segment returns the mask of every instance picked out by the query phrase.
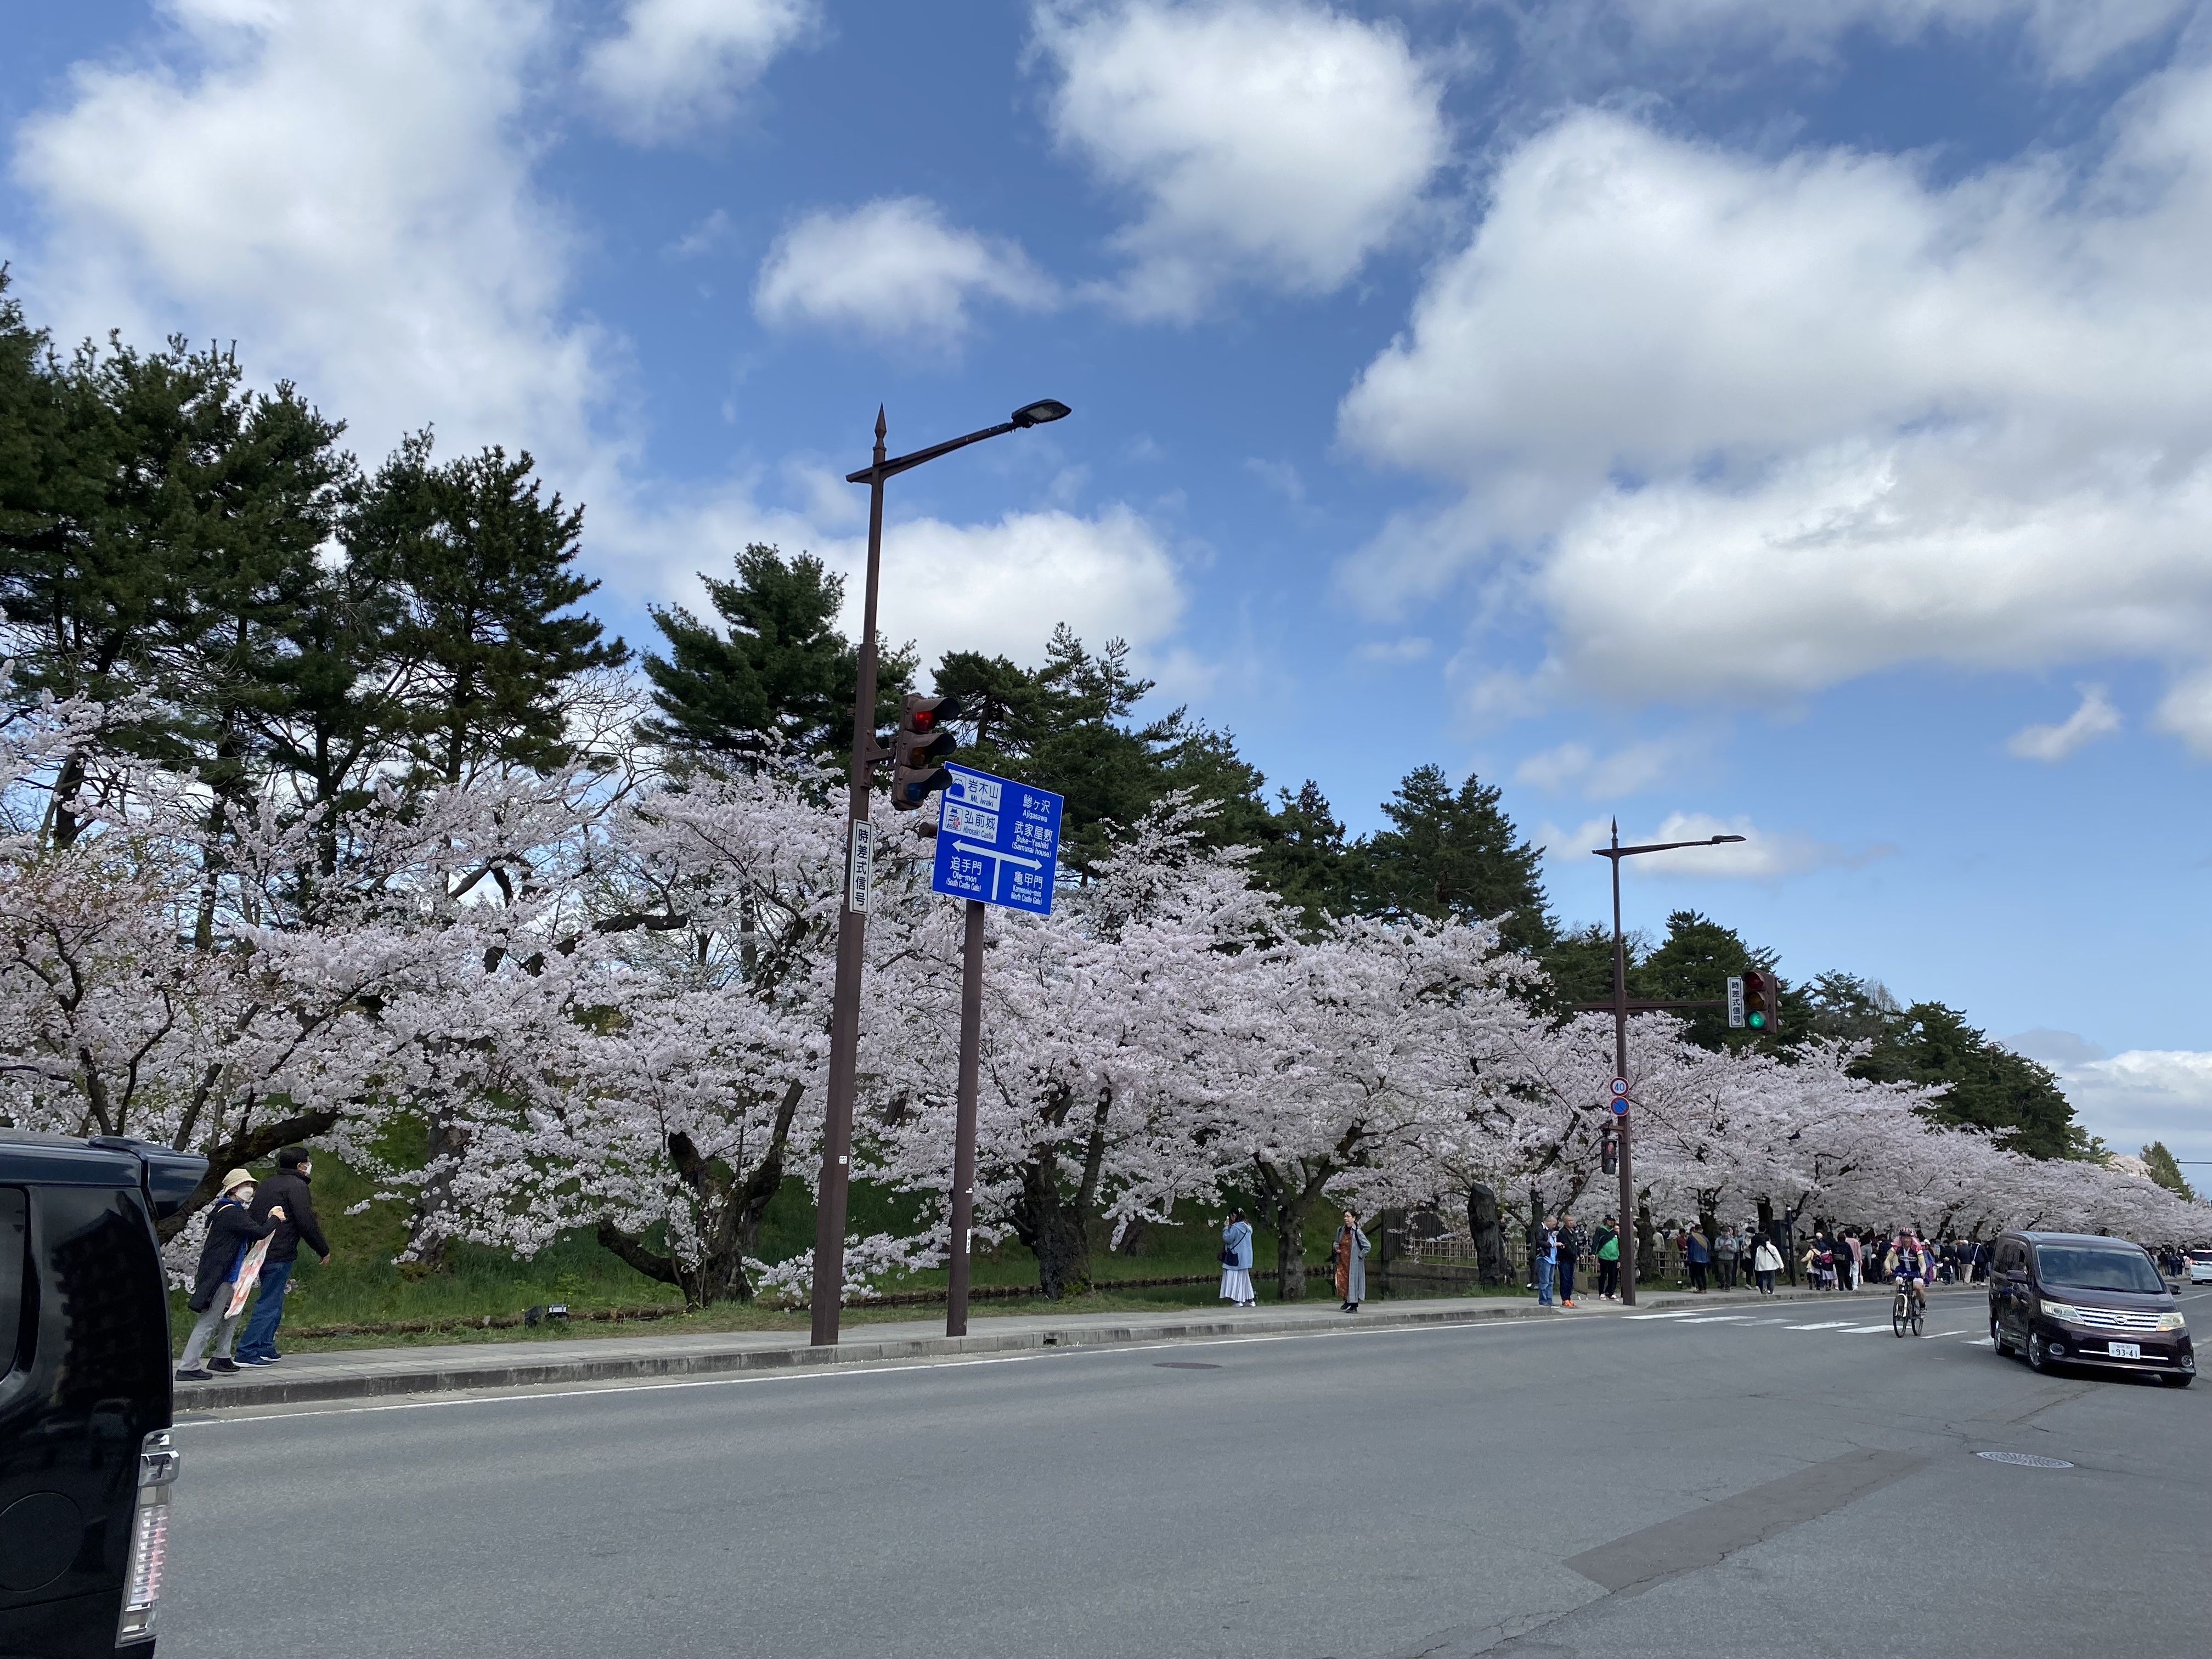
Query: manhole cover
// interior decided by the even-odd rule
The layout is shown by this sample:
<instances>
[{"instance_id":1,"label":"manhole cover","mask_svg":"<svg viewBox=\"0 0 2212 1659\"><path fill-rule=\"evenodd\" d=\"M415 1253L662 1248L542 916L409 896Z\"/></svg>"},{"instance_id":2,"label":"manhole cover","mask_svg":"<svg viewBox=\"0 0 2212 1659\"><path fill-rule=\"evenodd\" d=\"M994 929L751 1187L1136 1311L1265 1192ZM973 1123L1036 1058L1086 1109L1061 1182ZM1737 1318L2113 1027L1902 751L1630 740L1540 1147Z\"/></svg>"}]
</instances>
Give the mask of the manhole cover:
<instances>
[{"instance_id":1,"label":"manhole cover","mask_svg":"<svg viewBox=\"0 0 2212 1659\"><path fill-rule=\"evenodd\" d=\"M2031 1454L2008 1451L1982 1451L1976 1455L1985 1460L2018 1466L2042 1468L2070 1468L2075 1466L2065 1460Z\"/></svg>"},{"instance_id":2,"label":"manhole cover","mask_svg":"<svg viewBox=\"0 0 2212 1659\"><path fill-rule=\"evenodd\" d=\"M1155 1368L1171 1369L1202 1370L1222 1369L1219 1364L1203 1362L1154 1362Z\"/></svg>"}]
</instances>

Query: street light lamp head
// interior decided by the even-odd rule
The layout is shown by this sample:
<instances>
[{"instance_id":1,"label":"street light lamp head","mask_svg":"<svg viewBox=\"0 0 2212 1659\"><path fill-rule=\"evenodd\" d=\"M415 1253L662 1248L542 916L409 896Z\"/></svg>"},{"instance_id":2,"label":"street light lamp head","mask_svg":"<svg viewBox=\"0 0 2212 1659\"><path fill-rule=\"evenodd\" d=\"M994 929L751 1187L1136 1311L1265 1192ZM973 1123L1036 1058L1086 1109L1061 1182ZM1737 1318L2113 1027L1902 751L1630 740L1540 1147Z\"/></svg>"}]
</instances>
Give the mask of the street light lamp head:
<instances>
[{"instance_id":1,"label":"street light lamp head","mask_svg":"<svg viewBox=\"0 0 2212 1659\"><path fill-rule=\"evenodd\" d=\"M1711 838L1711 844L1718 844L1744 842L1747 838L1740 835L1716 835Z\"/></svg>"},{"instance_id":2,"label":"street light lamp head","mask_svg":"<svg viewBox=\"0 0 2212 1659\"><path fill-rule=\"evenodd\" d=\"M1060 401L1048 398L1031 403L1014 411L1010 418L1015 428L1026 428L1061 419L1072 413L1071 408Z\"/></svg>"}]
</instances>

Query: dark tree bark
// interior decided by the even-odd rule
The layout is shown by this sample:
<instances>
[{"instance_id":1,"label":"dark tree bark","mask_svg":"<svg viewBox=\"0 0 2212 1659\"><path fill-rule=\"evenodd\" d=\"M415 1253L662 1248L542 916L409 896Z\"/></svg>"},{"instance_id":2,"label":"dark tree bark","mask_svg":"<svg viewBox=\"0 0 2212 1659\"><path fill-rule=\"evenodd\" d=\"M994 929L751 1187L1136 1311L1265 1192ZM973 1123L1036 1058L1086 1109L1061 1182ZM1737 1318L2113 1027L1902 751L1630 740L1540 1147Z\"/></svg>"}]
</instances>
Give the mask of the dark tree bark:
<instances>
[{"instance_id":1,"label":"dark tree bark","mask_svg":"<svg viewBox=\"0 0 2212 1659\"><path fill-rule=\"evenodd\" d=\"M1512 1272L1507 1252L1499 1204L1495 1189L1486 1184L1477 1182L1470 1188L1468 1198L1468 1212L1470 1233L1475 1249L1480 1283L1487 1287L1509 1284Z\"/></svg>"},{"instance_id":2,"label":"dark tree bark","mask_svg":"<svg viewBox=\"0 0 2212 1659\"><path fill-rule=\"evenodd\" d=\"M743 1263L755 1248L764 1212L782 1184L789 1133L805 1086L793 1081L778 1103L769 1150L751 1175L741 1182L726 1161L703 1157L688 1135L671 1135L667 1151L679 1178L692 1193L701 1223L701 1249L696 1261L688 1263L646 1246L641 1235L628 1232L604 1217L597 1226L598 1242L641 1273L680 1289L688 1306L697 1307L732 1300L750 1303L756 1292Z\"/></svg>"}]
</instances>

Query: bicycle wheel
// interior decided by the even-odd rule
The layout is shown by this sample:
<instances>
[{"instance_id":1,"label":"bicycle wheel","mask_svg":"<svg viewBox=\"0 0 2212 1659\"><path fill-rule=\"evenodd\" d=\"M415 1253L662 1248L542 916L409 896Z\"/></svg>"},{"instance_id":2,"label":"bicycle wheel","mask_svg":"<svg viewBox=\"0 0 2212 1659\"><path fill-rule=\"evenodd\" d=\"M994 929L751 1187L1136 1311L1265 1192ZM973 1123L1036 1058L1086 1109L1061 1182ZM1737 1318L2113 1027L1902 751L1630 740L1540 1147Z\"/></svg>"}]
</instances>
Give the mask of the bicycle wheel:
<instances>
[{"instance_id":1,"label":"bicycle wheel","mask_svg":"<svg viewBox=\"0 0 2212 1659\"><path fill-rule=\"evenodd\" d=\"M1917 1337L1922 1334L1924 1310L1917 1303L1911 1310L1910 1321L1912 1334Z\"/></svg>"},{"instance_id":2,"label":"bicycle wheel","mask_svg":"<svg viewBox=\"0 0 2212 1659\"><path fill-rule=\"evenodd\" d=\"M1893 1330L1895 1336L1901 1339L1905 1335L1909 1314L1908 1304L1905 1297L1899 1297L1893 1304Z\"/></svg>"}]
</instances>

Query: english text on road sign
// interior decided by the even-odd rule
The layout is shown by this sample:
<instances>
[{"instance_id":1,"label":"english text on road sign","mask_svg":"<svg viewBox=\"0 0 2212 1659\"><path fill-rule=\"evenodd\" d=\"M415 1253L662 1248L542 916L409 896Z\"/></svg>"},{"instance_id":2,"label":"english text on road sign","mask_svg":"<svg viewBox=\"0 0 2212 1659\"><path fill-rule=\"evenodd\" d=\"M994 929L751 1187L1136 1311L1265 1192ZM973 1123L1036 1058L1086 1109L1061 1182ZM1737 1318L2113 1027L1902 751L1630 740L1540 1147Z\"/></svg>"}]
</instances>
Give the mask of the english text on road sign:
<instances>
[{"instance_id":1,"label":"english text on road sign","mask_svg":"<svg viewBox=\"0 0 2212 1659\"><path fill-rule=\"evenodd\" d=\"M1729 1026L1733 1029L1744 1028L1746 1022L1746 1005L1744 979L1741 976L1730 976L1726 979L1726 999Z\"/></svg>"},{"instance_id":2,"label":"english text on road sign","mask_svg":"<svg viewBox=\"0 0 2212 1659\"><path fill-rule=\"evenodd\" d=\"M950 780L942 796L931 886L938 893L1041 914L1050 913L1063 801L1059 795L955 764L947 766Z\"/></svg>"},{"instance_id":3,"label":"english text on road sign","mask_svg":"<svg viewBox=\"0 0 2212 1659\"><path fill-rule=\"evenodd\" d=\"M1616 1099L1626 1097L1629 1091L1629 1085L1626 1079L1617 1077L1611 1080L1610 1091Z\"/></svg>"}]
</instances>

